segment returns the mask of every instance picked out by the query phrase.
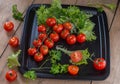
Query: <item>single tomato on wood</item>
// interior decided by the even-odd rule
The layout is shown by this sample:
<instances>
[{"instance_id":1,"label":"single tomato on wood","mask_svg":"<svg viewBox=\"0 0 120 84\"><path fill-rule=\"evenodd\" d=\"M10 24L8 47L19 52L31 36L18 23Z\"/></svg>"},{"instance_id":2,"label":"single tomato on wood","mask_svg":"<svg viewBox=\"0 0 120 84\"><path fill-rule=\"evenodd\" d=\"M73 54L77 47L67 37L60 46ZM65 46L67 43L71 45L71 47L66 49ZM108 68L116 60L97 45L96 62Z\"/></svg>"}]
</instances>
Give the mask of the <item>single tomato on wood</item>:
<instances>
[{"instance_id":1,"label":"single tomato on wood","mask_svg":"<svg viewBox=\"0 0 120 84\"><path fill-rule=\"evenodd\" d=\"M14 26L13 22L9 21L7 22L5 22L3 26L6 31L9 32L13 30Z\"/></svg>"},{"instance_id":2,"label":"single tomato on wood","mask_svg":"<svg viewBox=\"0 0 120 84\"><path fill-rule=\"evenodd\" d=\"M8 73L7 71L5 76L7 81L8 80L10 82L14 81L15 79L16 81L17 75L17 74L15 70L9 70Z\"/></svg>"},{"instance_id":3,"label":"single tomato on wood","mask_svg":"<svg viewBox=\"0 0 120 84\"><path fill-rule=\"evenodd\" d=\"M19 44L19 39L16 37L12 37L9 41L9 45L13 47L17 47Z\"/></svg>"}]
</instances>

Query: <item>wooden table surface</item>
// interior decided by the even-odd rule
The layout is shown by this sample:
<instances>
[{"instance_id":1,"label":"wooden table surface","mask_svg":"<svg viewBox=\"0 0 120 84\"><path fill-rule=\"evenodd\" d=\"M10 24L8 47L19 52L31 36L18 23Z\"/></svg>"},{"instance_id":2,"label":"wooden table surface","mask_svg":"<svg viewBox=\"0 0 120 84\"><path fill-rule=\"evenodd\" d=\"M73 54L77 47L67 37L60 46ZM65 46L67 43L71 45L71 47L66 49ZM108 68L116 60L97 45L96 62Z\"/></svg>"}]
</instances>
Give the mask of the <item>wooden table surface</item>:
<instances>
[{"instance_id":1,"label":"wooden table surface","mask_svg":"<svg viewBox=\"0 0 120 84\"><path fill-rule=\"evenodd\" d=\"M16 81L15 81L10 84L79 84L77 83L82 84L120 84L120 78L119 80L120 70L120 37L119 39L120 33L120 5L119 0L61 0L63 5L64 4L79 5L87 6L87 3L113 3L117 5L116 10L117 11L112 11L106 8L104 8L105 11L107 15L108 21L109 30L110 40L110 52L111 56L110 58L111 60L110 73L109 77L105 80L101 81L87 80L88 81L80 80L65 80L49 79L45 79L39 78L34 81L30 80L28 80L26 81L18 71L18 76ZM0 84L9 84L9 82L5 80L5 73L9 70L7 66L6 67L7 57L16 50L15 48L11 48L8 44L8 41L11 37L16 36L20 38L21 38L21 34L23 26L24 23L19 21L14 20L12 17L12 6L13 4L17 4L19 10L25 15L27 8L32 4L50 4L51 2L51 0L0 0ZM13 21L15 25L14 29L12 32L8 33L3 29L3 24L7 21Z\"/></svg>"}]
</instances>

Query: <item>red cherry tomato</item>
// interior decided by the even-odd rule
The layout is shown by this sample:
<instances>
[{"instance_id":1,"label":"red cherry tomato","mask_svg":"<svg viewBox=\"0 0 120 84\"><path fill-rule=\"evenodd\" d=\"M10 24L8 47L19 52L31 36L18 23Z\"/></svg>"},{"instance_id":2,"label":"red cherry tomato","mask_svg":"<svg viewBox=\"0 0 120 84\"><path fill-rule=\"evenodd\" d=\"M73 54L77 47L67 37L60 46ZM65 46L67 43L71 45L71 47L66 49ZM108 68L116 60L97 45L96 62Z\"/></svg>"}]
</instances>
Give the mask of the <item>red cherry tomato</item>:
<instances>
[{"instance_id":1,"label":"red cherry tomato","mask_svg":"<svg viewBox=\"0 0 120 84\"><path fill-rule=\"evenodd\" d=\"M46 28L45 25L42 25L38 26L38 32L44 32L42 33L46 32Z\"/></svg>"},{"instance_id":2,"label":"red cherry tomato","mask_svg":"<svg viewBox=\"0 0 120 84\"><path fill-rule=\"evenodd\" d=\"M39 38L38 40L34 40L33 43L34 46L36 47L40 47L42 43L42 42Z\"/></svg>"},{"instance_id":3,"label":"red cherry tomato","mask_svg":"<svg viewBox=\"0 0 120 84\"><path fill-rule=\"evenodd\" d=\"M7 81L8 80L10 82L14 81L15 79L16 81L17 75L17 74L15 70L11 70L5 73L7 74L5 76Z\"/></svg>"},{"instance_id":4,"label":"red cherry tomato","mask_svg":"<svg viewBox=\"0 0 120 84\"><path fill-rule=\"evenodd\" d=\"M62 39L66 39L66 37L70 34L69 30L65 29L61 32L61 34L60 35Z\"/></svg>"},{"instance_id":5,"label":"red cherry tomato","mask_svg":"<svg viewBox=\"0 0 120 84\"><path fill-rule=\"evenodd\" d=\"M50 38L55 42L57 42L59 39L59 35L55 32L54 32L50 34Z\"/></svg>"},{"instance_id":6,"label":"red cherry tomato","mask_svg":"<svg viewBox=\"0 0 120 84\"><path fill-rule=\"evenodd\" d=\"M79 67L75 65L69 65L68 67L68 71L70 75L77 75L79 71Z\"/></svg>"},{"instance_id":7,"label":"red cherry tomato","mask_svg":"<svg viewBox=\"0 0 120 84\"><path fill-rule=\"evenodd\" d=\"M12 31L14 27L14 26L13 22L9 21L10 22L5 22L4 25L4 29L8 32Z\"/></svg>"},{"instance_id":8,"label":"red cherry tomato","mask_svg":"<svg viewBox=\"0 0 120 84\"><path fill-rule=\"evenodd\" d=\"M71 53L70 56L72 62L76 63L81 61L82 59L82 53L79 51L75 51Z\"/></svg>"},{"instance_id":9,"label":"red cherry tomato","mask_svg":"<svg viewBox=\"0 0 120 84\"><path fill-rule=\"evenodd\" d=\"M82 33L78 35L77 38L77 42L82 43L86 41L86 37L85 34Z\"/></svg>"},{"instance_id":10,"label":"red cherry tomato","mask_svg":"<svg viewBox=\"0 0 120 84\"><path fill-rule=\"evenodd\" d=\"M45 40L47 38L47 34L45 33L40 33L38 37L41 41Z\"/></svg>"},{"instance_id":11,"label":"red cherry tomato","mask_svg":"<svg viewBox=\"0 0 120 84\"><path fill-rule=\"evenodd\" d=\"M53 30L57 33L61 33L63 29L63 25L61 24L57 24L59 25L55 25L53 28Z\"/></svg>"},{"instance_id":12,"label":"red cherry tomato","mask_svg":"<svg viewBox=\"0 0 120 84\"><path fill-rule=\"evenodd\" d=\"M63 25L64 28L70 31L72 28L72 24L69 22L65 22Z\"/></svg>"},{"instance_id":13,"label":"red cherry tomato","mask_svg":"<svg viewBox=\"0 0 120 84\"><path fill-rule=\"evenodd\" d=\"M19 39L16 37L12 37L9 41L9 45L13 47L17 47L19 44Z\"/></svg>"},{"instance_id":14,"label":"red cherry tomato","mask_svg":"<svg viewBox=\"0 0 120 84\"><path fill-rule=\"evenodd\" d=\"M54 18L49 18L46 20L46 24L50 27L53 27L56 23L56 19Z\"/></svg>"},{"instance_id":15,"label":"red cherry tomato","mask_svg":"<svg viewBox=\"0 0 120 84\"><path fill-rule=\"evenodd\" d=\"M44 43L47 47L48 45L48 48L52 48L54 45L54 41L52 39L48 38L47 38Z\"/></svg>"},{"instance_id":16,"label":"red cherry tomato","mask_svg":"<svg viewBox=\"0 0 120 84\"><path fill-rule=\"evenodd\" d=\"M101 70L105 69L106 65L106 62L104 58L97 58L96 60L95 58L93 65L96 70Z\"/></svg>"},{"instance_id":17,"label":"red cherry tomato","mask_svg":"<svg viewBox=\"0 0 120 84\"><path fill-rule=\"evenodd\" d=\"M42 54L38 52L38 54L37 52L34 56L34 60L37 62L39 62L43 60L43 55Z\"/></svg>"},{"instance_id":18,"label":"red cherry tomato","mask_svg":"<svg viewBox=\"0 0 120 84\"><path fill-rule=\"evenodd\" d=\"M41 54L46 55L48 54L48 50L49 50L47 46L46 45L42 45L40 48L40 50Z\"/></svg>"},{"instance_id":19,"label":"red cherry tomato","mask_svg":"<svg viewBox=\"0 0 120 84\"><path fill-rule=\"evenodd\" d=\"M67 36L66 40L69 45L72 45L76 43L76 36L74 35L71 35Z\"/></svg>"},{"instance_id":20,"label":"red cherry tomato","mask_svg":"<svg viewBox=\"0 0 120 84\"><path fill-rule=\"evenodd\" d=\"M37 52L36 48L29 48L28 51L28 55L33 56L35 56L33 55Z\"/></svg>"}]
</instances>

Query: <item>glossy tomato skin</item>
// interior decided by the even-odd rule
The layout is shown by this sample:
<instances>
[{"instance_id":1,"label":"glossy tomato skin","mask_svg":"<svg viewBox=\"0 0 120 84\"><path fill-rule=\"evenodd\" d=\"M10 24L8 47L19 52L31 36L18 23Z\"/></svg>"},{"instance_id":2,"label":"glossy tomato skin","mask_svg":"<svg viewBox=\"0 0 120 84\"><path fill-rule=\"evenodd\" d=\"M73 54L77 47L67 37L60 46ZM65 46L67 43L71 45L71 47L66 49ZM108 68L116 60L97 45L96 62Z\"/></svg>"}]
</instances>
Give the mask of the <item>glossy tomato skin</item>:
<instances>
[{"instance_id":1,"label":"glossy tomato skin","mask_svg":"<svg viewBox=\"0 0 120 84\"><path fill-rule=\"evenodd\" d=\"M97 58L96 60L95 58L93 65L96 70L102 70L106 68L106 62L104 58Z\"/></svg>"},{"instance_id":2,"label":"glossy tomato skin","mask_svg":"<svg viewBox=\"0 0 120 84\"><path fill-rule=\"evenodd\" d=\"M33 56L35 56L33 55L37 52L36 48L29 48L28 51L28 55Z\"/></svg>"},{"instance_id":3,"label":"glossy tomato skin","mask_svg":"<svg viewBox=\"0 0 120 84\"><path fill-rule=\"evenodd\" d=\"M12 37L9 41L9 45L13 47L17 47L19 44L19 39L16 37Z\"/></svg>"},{"instance_id":4,"label":"glossy tomato skin","mask_svg":"<svg viewBox=\"0 0 120 84\"><path fill-rule=\"evenodd\" d=\"M45 33L40 33L38 37L41 41L45 40L47 38L47 34Z\"/></svg>"},{"instance_id":5,"label":"glossy tomato skin","mask_svg":"<svg viewBox=\"0 0 120 84\"><path fill-rule=\"evenodd\" d=\"M41 32L45 33L46 32L46 28L45 25L40 25L39 24L38 29L39 34Z\"/></svg>"},{"instance_id":6,"label":"glossy tomato skin","mask_svg":"<svg viewBox=\"0 0 120 84\"><path fill-rule=\"evenodd\" d=\"M54 41L52 39L48 38L47 38L44 43L47 47L48 45L48 48L52 48L54 45Z\"/></svg>"},{"instance_id":7,"label":"glossy tomato skin","mask_svg":"<svg viewBox=\"0 0 120 84\"><path fill-rule=\"evenodd\" d=\"M68 71L70 75L77 75L79 71L79 67L75 65L69 65L68 67Z\"/></svg>"},{"instance_id":8,"label":"glossy tomato skin","mask_svg":"<svg viewBox=\"0 0 120 84\"><path fill-rule=\"evenodd\" d=\"M5 76L7 81L8 80L10 82L14 81L15 79L16 81L17 75L17 74L15 70L9 70L8 73L7 71Z\"/></svg>"},{"instance_id":9,"label":"glossy tomato skin","mask_svg":"<svg viewBox=\"0 0 120 84\"><path fill-rule=\"evenodd\" d=\"M42 43L43 42L39 39L33 41L33 45L36 47L40 47Z\"/></svg>"},{"instance_id":10,"label":"glossy tomato skin","mask_svg":"<svg viewBox=\"0 0 120 84\"><path fill-rule=\"evenodd\" d=\"M50 27L54 27L52 26L56 25L56 19L54 18L49 18L46 20L46 24Z\"/></svg>"},{"instance_id":11,"label":"glossy tomato skin","mask_svg":"<svg viewBox=\"0 0 120 84\"><path fill-rule=\"evenodd\" d=\"M79 51L75 51L71 53L70 56L72 62L76 63L81 61L83 57L81 52Z\"/></svg>"},{"instance_id":12,"label":"glossy tomato skin","mask_svg":"<svg viewBox=\"0 0 120 84\"><path fill-rule=\"evenodd\" d=\"M60 37L63 39L67 39L65 38L70 34L69 30L65 29L60 33Z\"/></svg>"},{"instance_id":13,"label":"glossy tomato skin","mask_svg":"<svg viewBox=\"0 0 120 84\"><path fill-rule=\"evenodd\" d=\"M70 31L72 28L72 24L69 22L65 22L63 25L64 28Z\"/></svg>"},{"instance_id":14,"label":"glossy tomato skin","mask_svg":"<svg viewBox=\"0 0 120 84\"><path fill-rule=\"evenodd\" d=\"M42 53L44 56L48 54L49 49L48 48L46 45L42 45L40 48L41 55Z\"/></svg>"},{"instance_id":15,"label":"glossy tomato skin","mask_svg":"<svg viewBox=\"0 0 120 84\"><path fill-rule=\"evenodd\" d=\"M14 26L13 22L9 21L7 22L5 22L3 26L4 26L4 29L8 32L12 31L14 27Z\"/></svg>"},{"instance_id":16,"label":"glossy tomato skin","mask_svg":"<svg viewBox=\"0 0 120 84\"><path fill-rule=\"evenodd\" d=\"M82 33L78 35L77 36L77 42L82 43L84 43L86 40L86 35Z\"/></svg>"},{"instance_id":17,"label":"glossy tomato skin","mask_svg":"<svg viewBox=\"0 0 120 84\"><path fill-rule=\"evenodd\" d=\"M76 43L76 36L74 35L71 35L67 36L66 40L69 45L72 45Z\"/></svg>"},{"instance_id":18,"label":"glossy tomato skin","mask_svg":"<svg viewBox=\"0 0 120 84\"><path fill-rule=\"evenodd\" d=\"M53 28L53 30L57 33L61 33L63 29L63 25L61 24L57 24L59 25L55 25Z\"/></svg>"},{"instance_id":19,"label":"glossy tomato skin","mask_svg":"<svg viewBox=\"0 0 120 84\"><path fill-rule=\"evenodd\" d=\"M34 60L37 62L39 62L43 60L43 55L42 54L38 52L38 54L37 52L34 56Z\"/></svg>"},{"instance_id":20,"label":"glossy tomato skin","mask_svg":"<svg viewBox=\"0 0 120 84\"><path fill-rule=\"evenodd\" d=\"M58 34L55 32L54 32L50 34L50 38L55 42L57 42L59 39L59 34Z\"/></svg>"}]
</instances>

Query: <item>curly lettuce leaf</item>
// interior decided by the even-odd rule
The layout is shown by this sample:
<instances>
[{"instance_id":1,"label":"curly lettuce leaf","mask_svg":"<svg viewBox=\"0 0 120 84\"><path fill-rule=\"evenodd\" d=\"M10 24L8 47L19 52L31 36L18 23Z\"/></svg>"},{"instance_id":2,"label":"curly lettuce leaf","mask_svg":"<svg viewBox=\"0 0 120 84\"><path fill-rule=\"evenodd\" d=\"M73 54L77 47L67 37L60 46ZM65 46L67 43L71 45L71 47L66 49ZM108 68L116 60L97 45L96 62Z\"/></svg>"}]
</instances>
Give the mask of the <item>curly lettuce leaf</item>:
<instances>
[{"instance_id":1,"label":"curly lettuce leaf","mask_svg":"<svg viewBox=\"0 0 120 84\"><path fill-rule=\"evenodd\" d=\"M57 63L59 64L52 64L51 68L50 73L54 74L58 74L67 73L69 71L67 70L68 64L62 64L64 65Z\"/></svg>"},{"instance_id":2,"label":"curly lettuce leaf","mask_svg":"<svg viewBox=\"0 0 120 84\"><path fill-rule=\"evenodd\" d=\"M35 71L28 71L24 73L23 76L28 79L35 80L37 77Z\"/></svg>"},{"instance_id":3,"label":"curly lettuce leaf","mask_svg":"<svg viewBox=\"0 0 120 84\"><path fill-rule=\"evenodd\" d=\"M18 60L18 57L21 52L21 50L16 51L18 52L12 54L12 55L8 57L7 62L7 66L10 68L14 68L15 67L20 66L20 64Z\"/></svg>"},{"instance_id":4,"label":"curly lettuce leaf","mask_svg":"<svg viewBox=\"0 0 120 84\"><path fill-rule=\"evenodd\" d=\"M62 56L61 51L56 50L52 50L48 52L50 53L49 54L51 58L51 63L56 63L56 61L60 61L61 59L61 54Z\"/></svg>"}]
</instances>

